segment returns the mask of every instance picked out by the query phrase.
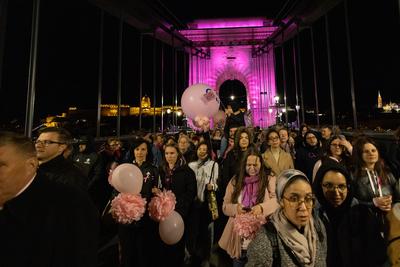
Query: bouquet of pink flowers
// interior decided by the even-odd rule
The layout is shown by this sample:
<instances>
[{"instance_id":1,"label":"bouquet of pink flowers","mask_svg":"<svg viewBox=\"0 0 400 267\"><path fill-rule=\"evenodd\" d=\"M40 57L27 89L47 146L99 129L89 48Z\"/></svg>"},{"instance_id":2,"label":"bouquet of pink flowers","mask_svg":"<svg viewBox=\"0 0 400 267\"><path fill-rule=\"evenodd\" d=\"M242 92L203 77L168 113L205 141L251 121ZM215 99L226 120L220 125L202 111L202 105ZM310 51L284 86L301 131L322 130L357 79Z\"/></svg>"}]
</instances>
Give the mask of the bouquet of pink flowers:
<instances>
[{"instance_id":1,"label":"bouquet of pink flowers","mask_svg":"<svg viewBox=\"0 0 400 267\"><path fill-rule=\"evenodd\" d=\"M175 208L176 200L176 198L173 192L169 190L168 191L164 190L164 191L157 193L156 194L151 200L149 204L149 216L154 220L158 222L165 220L171 213Z\"/></svg>"},{"instance_id":2,"label":"bouquet of pink flowers","mask_svg":"<svg viewBox=\"0 0 400 267\"><path fill-rule=\"evenodd\" d=\"M246 213L238 215L234 218L234 224L233 231L239 235L240 237L248 239L252 239L254 238L256 233L260 228L262 225L266 223L266 220L264 216L256 216L250 213Z\"/></svg>"},{"instance_id":3,"label":"bouquet of pink flowers","mask_svg":"<svg viewBox=\"0 0 400 267\"><path fill-rule=\"evenodd\" d=\"M134 195L136 194L120 193L111 201L111 207L110 211L113 217L118 223L125 224L129 224L135 221L139 221L145 213L146 199L142 198L140 194Z\"/></svg>"}]
</instances>

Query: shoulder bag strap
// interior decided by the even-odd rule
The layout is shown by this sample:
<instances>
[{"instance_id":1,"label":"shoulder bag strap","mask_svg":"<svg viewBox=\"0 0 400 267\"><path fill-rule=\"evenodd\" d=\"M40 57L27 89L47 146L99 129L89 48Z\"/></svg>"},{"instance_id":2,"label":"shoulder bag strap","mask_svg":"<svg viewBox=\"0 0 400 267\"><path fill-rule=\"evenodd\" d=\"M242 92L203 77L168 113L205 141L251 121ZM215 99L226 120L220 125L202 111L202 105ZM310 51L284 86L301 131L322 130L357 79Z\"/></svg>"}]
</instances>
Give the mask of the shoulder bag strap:
<instances>
[{"instance_id":1,"label":"shoulder bag strap","mask_svg":"<svg viewBox=\"0 0 400 267\"><path fill-rule=\"evenodd\" d=\"M281 261L280 257L280 253L278 245L278 239L277 232L274 226L271 222L269 222L264 225L264 226L266 230L267 237L268 237L271 243L273 255L273 260L272 267L280 267L280 263Z\"/></svg>"},{"instance_id":2,"label":"shoulder bag strap","mask_svg":"<svg viewBox=\"0 0 400 267\"><path fill-rule=\"evenodd\" d=\"M214 167L216 162L214 160L212 167L210 177L208 183L209 184L213 178L214 176Z\"/></svg>"}]
</instances>

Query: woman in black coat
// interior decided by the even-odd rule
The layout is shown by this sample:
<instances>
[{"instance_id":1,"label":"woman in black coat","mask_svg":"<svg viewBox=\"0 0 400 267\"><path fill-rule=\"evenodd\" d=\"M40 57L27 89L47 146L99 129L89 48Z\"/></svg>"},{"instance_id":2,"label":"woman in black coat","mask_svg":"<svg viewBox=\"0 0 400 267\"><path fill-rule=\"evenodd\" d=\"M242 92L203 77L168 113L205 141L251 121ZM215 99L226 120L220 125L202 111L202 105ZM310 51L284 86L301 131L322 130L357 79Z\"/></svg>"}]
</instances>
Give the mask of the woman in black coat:
<instances>
[{"instance_id":1,"label":"woman in black coat","mask_svg":"<svg viewBox=\"0 0 400 267\"><path fill-rule=\"evenodd\" d=\"M313 170L315 163L322 157L322 153L321 142L317 134L312 131L308 131L304 136L303 144L300 148L296 150L295 168L305 173L308 178L312 183L312 178Z\"/></svg>"},{"instance_id":2,"label":"woman in black coat","mask_svg":"<svg viewBox=\"0 0 400 267\"><path fill-rule=\"evenodd\" d=\"M156 266L152 249L158 242L158 224L150 219L146 208L146 211L144 215L139 221L126 225L120 224L118 233L120 242L121 263L121 267L141 267ZM151 145L142 138L138 138L132 143L133 156L133 160L126 163L132 163L139 167L143 175L143 183L141 191L141 196L146 199L147 204L150 202L152 195L153 188L156 188L158 184L158 170L152 163Z\"/></svg>"},{"instance_id":3,"label":"woman in black coat","mask_svg":"<svg viewBox=\"0 0 400 267\"><path fill-rule=\"evenodd\" d=\"M197 192L197 184L195 174L192 169L189 168L176 145L170 144L165 146L164 153L164 161L160 168L160 178L163 189L170 190L175 194L176 200L175 211L181 215L185 225L187 224L189 211L191 208ZM185 237L184 235L176 245L167 245L161 242L158 260L160 261L159 266L180 266L183 264L185 253Z\"/></svg>"},{"instance_id":4,"label":"woman in black coat","mask_svg":"<svg viewBox=\"0 0 400 267\"><path fill-rule=\"evenodd\" d=\"M318 201L316 212L325 225L328 240L327 263L327 267L355 267L360 266L367 267L373 267L382 266L386 260L386 248L384 239L380 232L380 223L375 216L367 206L359 204L357 200L353 197L353 190L349 173L343 165L333 161L330 161L323 164L318 171L313 185L313 189Z\"/></svg>"}]
</instances>

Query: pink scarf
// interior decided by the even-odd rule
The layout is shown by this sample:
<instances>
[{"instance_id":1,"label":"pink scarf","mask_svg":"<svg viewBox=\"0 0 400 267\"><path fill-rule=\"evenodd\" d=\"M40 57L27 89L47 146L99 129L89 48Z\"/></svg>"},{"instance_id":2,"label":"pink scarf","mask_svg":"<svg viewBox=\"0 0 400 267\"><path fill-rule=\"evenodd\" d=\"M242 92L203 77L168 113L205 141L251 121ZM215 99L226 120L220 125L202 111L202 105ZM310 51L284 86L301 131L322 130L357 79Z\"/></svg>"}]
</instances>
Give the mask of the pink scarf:
<instances>
[{"instance_id":1,"label":"pink scarf","mask_svg":"<svg viewBox=\"0 0 400 267\"><path fill-rule=\"evenodd\" d=\"M259 179L258 175L256 176L246 176L244 182L244 187L242 191L242 205L245 207L251 207L257 204L258 186Z\"/></svg>"}]
</instances>

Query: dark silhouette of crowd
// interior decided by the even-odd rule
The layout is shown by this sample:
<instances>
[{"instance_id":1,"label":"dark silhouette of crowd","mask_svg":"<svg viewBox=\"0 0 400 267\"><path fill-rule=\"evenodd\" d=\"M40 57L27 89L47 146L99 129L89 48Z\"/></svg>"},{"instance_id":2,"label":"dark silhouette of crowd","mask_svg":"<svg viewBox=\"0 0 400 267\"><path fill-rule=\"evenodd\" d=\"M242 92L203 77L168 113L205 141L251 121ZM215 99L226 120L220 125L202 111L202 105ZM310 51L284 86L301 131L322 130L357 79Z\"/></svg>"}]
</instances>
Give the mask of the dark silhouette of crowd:
<instances>
[{"instance_id":1,"label":"dark silhouette of crowd","mask_svg":"<svg viewBox=\"0 0 400 267\"><path fill-rule=\"evenodd\" d=\"M399 129L391 146L383 146L367 135L347 136L328 124L316 129L302 124L297 131L277 124L266 129L247 126L240 111L233 105L227 115L225 127L201 132L179 132L175 134L138 132L124 138L110 137L105 140L96 140L91 136L71 136L69 132L61 128L44 128L34 140L9 132L0 132L0 225L1 247L0 266L150 266L374 266L400 266L400 191L399 182L400 168ZM147 209L141 220L128 224L117 223L110 214L110 203L118 193L108 181L115 167L124 163L135 164L145 177L140 194L149 203L153 197L164 189L172 191L176 198L175 210L184 220L184 235L176 244L166 245L158 234L158 222L152 220ZM237 218L247 215L264 218L265 222L251 238L241 236L236 229ZM211 192L216 193L217 216L210 211L209 198ZM17 251L25 253L24 258Z\"/></svg>"}]
</instances>

